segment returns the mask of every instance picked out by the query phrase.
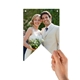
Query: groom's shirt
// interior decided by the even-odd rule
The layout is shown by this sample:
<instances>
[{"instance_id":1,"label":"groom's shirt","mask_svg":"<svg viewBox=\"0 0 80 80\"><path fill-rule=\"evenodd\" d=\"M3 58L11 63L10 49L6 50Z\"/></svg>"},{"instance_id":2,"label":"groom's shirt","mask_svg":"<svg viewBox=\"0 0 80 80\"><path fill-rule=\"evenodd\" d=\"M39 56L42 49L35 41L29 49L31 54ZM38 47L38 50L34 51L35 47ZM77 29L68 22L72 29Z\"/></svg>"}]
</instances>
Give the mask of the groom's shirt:
<instances>
[{"instance_id":1,"label":"groom's shirt","mask_svg":"<svg viewBox=\"0 0 80 80\"><path fill-rule=\"evenodd\" d=\"M51 24L49 26L45 27L45 31L49 31L48 30Z\"/></svg>"}]
</instances>

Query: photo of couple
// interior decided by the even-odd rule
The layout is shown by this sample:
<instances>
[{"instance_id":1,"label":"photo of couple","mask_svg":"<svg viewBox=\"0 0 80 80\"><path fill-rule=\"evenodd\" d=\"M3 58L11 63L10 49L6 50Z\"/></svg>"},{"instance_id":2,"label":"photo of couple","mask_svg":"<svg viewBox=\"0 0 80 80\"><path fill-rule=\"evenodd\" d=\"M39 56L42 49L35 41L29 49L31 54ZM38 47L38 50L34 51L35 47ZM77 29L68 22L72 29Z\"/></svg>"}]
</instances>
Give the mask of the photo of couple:
<instances>
[{"instance_id":1,"label":"photo of couple","mask_svg":"<svg viewBox=\"0 0 80 80\"><path fill-rule=\"evenodd\" d=\"M58 50L59 48L59 9L23 9L23 19L24 17L23 21L24 19L23 26L23 61L24 61L38 48L41 44L51 53L53 53L54 50ZM26 17L27 15L27 19Z\"/></svg>"}]
</instances>

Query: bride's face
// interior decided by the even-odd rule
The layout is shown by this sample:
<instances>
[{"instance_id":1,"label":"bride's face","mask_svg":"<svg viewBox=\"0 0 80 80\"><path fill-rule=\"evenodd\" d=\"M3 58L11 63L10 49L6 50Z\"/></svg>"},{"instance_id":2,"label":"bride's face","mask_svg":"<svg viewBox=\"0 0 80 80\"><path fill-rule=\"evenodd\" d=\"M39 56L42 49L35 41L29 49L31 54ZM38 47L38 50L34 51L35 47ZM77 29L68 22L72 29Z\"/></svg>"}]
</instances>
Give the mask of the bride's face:
<instances>
[{"instance_id":1,"label":"bride's face","mask_svg":"<svg viewBox=\"0 0 80 80\"><path fill-rule=\"evenodd\" d=\"M40 16L36 16L33 21L35 27L36 25L38 28L41 23L41 21Z\"/></svg>"}]
</instances>

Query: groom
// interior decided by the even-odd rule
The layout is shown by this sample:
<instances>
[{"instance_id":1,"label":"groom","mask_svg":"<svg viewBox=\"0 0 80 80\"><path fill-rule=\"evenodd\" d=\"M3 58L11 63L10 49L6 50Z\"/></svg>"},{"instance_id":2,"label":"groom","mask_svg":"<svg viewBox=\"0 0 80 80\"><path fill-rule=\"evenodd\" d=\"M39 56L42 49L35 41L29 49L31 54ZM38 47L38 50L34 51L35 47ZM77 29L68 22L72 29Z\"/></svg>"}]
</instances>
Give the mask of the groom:
<instances>
[{"instance_id":1,"label":"groom","mask_svg":"<svg viewBox=\"0 0 80 80\"><path fill-rule=\"evenodd\" d=\"M41 14L40 18L41 18L43 23L45 26L42 30L42 36L44 40L43 45L50 53L53 53L54 50L58 50L59 46L59 27L55 25L50 21L52 21L52 17L50 13L47 11L43 11Z\"/></svg>"}]
</instances>

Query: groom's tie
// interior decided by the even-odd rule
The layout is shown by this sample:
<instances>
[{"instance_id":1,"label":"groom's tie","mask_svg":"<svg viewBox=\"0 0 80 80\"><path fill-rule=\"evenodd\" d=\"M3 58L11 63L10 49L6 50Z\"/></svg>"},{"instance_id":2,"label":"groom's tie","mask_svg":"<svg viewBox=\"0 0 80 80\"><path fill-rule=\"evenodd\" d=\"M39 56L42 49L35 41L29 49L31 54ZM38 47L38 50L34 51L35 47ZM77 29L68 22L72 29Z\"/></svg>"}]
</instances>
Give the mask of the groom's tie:
<instances>
[{"instance_id":1,"label":"groom's tie","mask_svg":"<svg viewBox=\"0 0 80 80\"><path fill-rule=\"evenodd\" d=\"M47 32L48 29L49 28L45 28Z\"/></svg>"}]
</instances>

